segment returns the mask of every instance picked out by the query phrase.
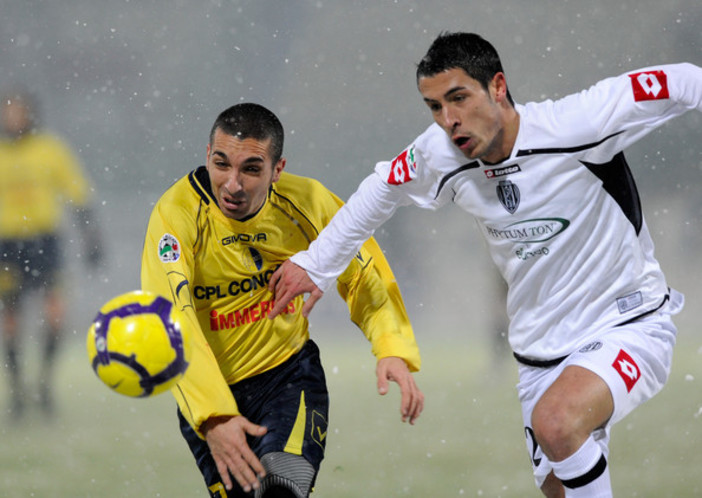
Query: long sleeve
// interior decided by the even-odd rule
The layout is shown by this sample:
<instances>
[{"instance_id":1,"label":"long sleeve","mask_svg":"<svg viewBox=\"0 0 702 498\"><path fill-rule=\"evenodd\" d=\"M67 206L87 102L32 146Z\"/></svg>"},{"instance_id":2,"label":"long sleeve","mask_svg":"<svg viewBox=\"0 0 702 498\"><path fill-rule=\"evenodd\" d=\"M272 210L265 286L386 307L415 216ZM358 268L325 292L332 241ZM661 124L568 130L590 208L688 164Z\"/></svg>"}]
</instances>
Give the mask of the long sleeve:
<instances>
[{"instance_id":1,"label":"long sleeve","mask_svg":"<svg viewBox=\"0 0 702 498\"><path fill-rule=\"evenodd\" d=\"M344 206L337 213L307 250L295 254L290 260L308 271L310 277L321 290L327 290L344 270L366 240L371 237L377 228L390 218L402 203L398 193L390 189L377 174L373 173L366 178Z\"/></svg>"},{"instance_id":2,"label":"long sleeve","mask_svg":"<svg viewBox=\"0 0 702 498\"><path fill-rule=\"evenodd\" d=\"M179 206L168 204L162 200L156 205L149 222L142 258L141 280L143 289L162 295L171 299L187 318L187 324L193 339L193 351L191 363L184 377L172 390L182 412L192 427L198 430L202 423L212 416L239 414L235 400L229 389L211 349L205 338L195 312L192 298L193 252L198 237L197 226L193 216Z\"/></svg>"}]
</instances>

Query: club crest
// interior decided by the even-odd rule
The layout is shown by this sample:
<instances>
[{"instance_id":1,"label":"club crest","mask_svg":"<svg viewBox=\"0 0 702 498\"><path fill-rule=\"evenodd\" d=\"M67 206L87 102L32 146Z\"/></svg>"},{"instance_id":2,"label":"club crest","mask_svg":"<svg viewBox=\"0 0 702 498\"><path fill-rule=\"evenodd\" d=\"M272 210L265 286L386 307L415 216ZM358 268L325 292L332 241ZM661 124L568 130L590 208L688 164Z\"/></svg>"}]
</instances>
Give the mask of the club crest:
<instances>
[{"instance_id":1,"label":"club crest","mask_svg":"<svg viewBox=\"0 0 702 498\"><path fill-rule=\"evenodd\" d=\"M512 214L516 211L520 203L520 191L516 184L513 183L509 180L501 180L496 188L497 196L500 202L507 211Z\"/></svg>"}]
</instances>

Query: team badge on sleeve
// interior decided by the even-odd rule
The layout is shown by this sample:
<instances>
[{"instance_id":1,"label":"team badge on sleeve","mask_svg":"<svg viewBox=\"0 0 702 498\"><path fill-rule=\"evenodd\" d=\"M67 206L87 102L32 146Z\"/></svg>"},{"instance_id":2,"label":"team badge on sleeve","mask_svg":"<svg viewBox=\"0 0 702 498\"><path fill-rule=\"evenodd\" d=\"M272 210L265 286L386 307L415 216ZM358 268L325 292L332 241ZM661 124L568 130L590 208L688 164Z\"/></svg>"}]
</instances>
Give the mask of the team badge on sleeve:
<instances>
[{"instance_id":1,"label":"team badge on sleeve","mask_svg":"<svg viewBox=\"0 0 702 498\"><path fill-rule=\"evenodd\" d=\"M635 101L661 100L670 98L667 83L667 76L665 72L661 70L641 72L628 75L630 76Z\"/></svg>"},{"instance_id":2,"label":"team badge on sleeve","mask_svg":"<svg viewBox=\"0 0 702 498\"><path fill-rule=\"evenodd\" d=\"M181 253L180 245L176 237L170 234L166 233L161 238L158 245L158 251L160 260L165 263L174 262L179 260Z\"/></svg>"},{"instance_id":3,"label":"team badge on sleeve","mask_svg":"<svg viewBox=\"0 0 702 498\"><path fill-rule=\"evenodd\" d=\"M387 181L389 184L398 185L409 182L416 177L416 163L414 151L414 145L404 151L392 161L389 174Z\"/></svg>"}]
</instances>

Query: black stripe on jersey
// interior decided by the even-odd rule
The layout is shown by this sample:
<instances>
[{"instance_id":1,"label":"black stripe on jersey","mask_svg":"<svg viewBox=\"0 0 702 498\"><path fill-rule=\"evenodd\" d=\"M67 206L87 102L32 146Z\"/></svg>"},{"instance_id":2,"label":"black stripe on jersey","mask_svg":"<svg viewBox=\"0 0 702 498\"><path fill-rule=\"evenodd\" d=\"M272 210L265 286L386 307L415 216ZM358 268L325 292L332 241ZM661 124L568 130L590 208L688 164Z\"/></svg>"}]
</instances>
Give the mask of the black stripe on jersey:
<instances>
[{"instance_id":1,"label":"black stripe on jersey","mask_svg":"<svg viewBox=\"0 0 702 498\"><path fill-rule=\"evenodd\" d=\"M612 158L609 162L601 164L588 163L584 161L581 161L594 175L602 181L604 190L615 200L634 227L637 234L640 232L643 221L642 210L638 191L633 177L622 151Z\"/></svg>"},{"instance_id":2,"label":"black stripe on jersey","mask_svg":"<svg viewBox=\"0 0 702 498\"><path fill-rule=\"evenodd\" d=\"M305 219L311 228L315 231L315 235L319 235L319 230L303 212L299 210L293 201L289 198L282 195L274 189L272 185L271 185L269 193L269 200L271 205L286 215L294 225L296 225L308 242L314 240L305 231L298 221L294 217L289 214L271 198L271 194L275 194L276 197L288 202L292 209L294 209L301 217Z\"/></svg>"},{"instance_id":3,"label":"black stripe on jersey","mask_svg":"<svg viewBox=\"0 0 702 498\"><path fill-rule=\"evenodd\" d=\"M447 181L451 179L454 176L464 171L471 169L478 168L481 164L477 161L465 164L454 170L449 173L442 178L440 183L437 189L436 195L435 195L434 199L438 198L440 193Z\"/></svg>"},{"instance_id":4,"label":"black stripe on jersey","mask_svg":"<svg viewBox=\"0 0 702 498\"><path fill-rule=\"evenodd\" d=\"M205 166L200 166L195 170L191 171L188 176L191 185L196 192L206 204L209 204L214 198L207 170Z\"/></svg>"},{"instance_id":5,"label":"black stripe on jersey","mask_svg":"<svg viewBox=\"0 0 702 498\"><path fill-rule=\"evenodd\" d=\"M570 153L577 152L593 148L614 137L624 132L623 130L608 136L597 142L572 147L554 148L530 149L519 150L516 155L516 157L539 154L547 154Z\"/></svg>"}]
</instances>

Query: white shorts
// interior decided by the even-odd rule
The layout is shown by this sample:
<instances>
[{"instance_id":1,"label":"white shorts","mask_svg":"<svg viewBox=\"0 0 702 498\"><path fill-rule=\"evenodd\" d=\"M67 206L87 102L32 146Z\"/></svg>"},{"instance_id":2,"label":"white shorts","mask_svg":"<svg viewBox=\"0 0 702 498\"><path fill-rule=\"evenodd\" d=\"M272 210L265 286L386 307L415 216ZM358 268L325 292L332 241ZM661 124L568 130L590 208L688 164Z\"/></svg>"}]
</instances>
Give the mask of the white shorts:
<instances>
[{"instance_id":1,"label":"white shorts","mask_svg":"<svg viewBox=\"0 0 702 498\"><path fill-rule=\"evenodd\" d=\"M683 295L671 289L671 301L658 311L633 322L606 330L580 347L556 366L545 368L520 365L517 389L522 410L528 452L532 462L536 484L539 489L553 468L534 440L531 419L534 407L543 394L555 381L567 366L575 365L586 368L601 377L609 387L614 401L614 412L606 426L593 432L593 438L599 443L606 458L609 452L608 445L611 426L622 419L637 407L650 399L662 389L669 376L677 330L670 317L681 309L683 302Z\"/></svg>"}]
</instances>

